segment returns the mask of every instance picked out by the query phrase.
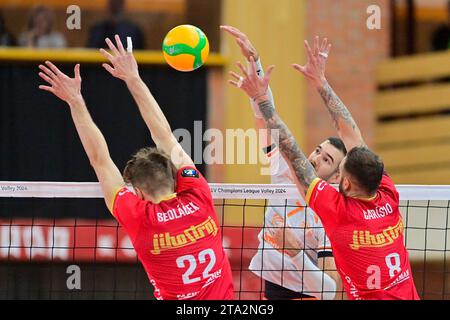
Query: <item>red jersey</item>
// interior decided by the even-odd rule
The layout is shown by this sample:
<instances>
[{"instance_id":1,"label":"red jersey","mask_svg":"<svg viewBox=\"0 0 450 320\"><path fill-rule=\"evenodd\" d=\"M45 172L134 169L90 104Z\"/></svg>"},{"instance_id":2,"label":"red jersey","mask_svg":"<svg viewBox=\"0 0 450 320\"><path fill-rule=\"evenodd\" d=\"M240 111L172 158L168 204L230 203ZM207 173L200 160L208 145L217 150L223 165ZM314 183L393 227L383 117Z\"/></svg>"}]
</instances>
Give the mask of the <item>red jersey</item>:
<instances>
[{"instance_id":1,"label":"red jersey","mask_svg":"<svg viewBox=\"0 0 450 320\"><path fill-rule=\"evenodd\" d=\"M399 195L392 180L387 175L383 175L377 195L371 199L362 199L347 197L321 179L316 179L311 185L307 194L307 201L309 205L319 216L332 245L336 265L343 281L345 290L349 298L354 300L371 299L379 300L394 299L414 300L419 298L414 284L410 265L403 235L404 225L399 209Z\"/></svg>"},{"instance_id":2,"label":"red jersey","mask_svg":"<svg viewBox=\"0 0 450 320\"><path fill-rule=\"evenodd\" d=\"M222 300L234 298L231 269L229 262L222 245L219 223L215 213L211 192L207 182L195 167L185 167L178 170L176 182L176 193L172 197L157 204L140 199L125 187L118 191L114 201L113 210L114 215L130 237L136 252L149 277L150 281L155 288L154 294L157 299L180 299Z\"/></svg>"}]
</instances>

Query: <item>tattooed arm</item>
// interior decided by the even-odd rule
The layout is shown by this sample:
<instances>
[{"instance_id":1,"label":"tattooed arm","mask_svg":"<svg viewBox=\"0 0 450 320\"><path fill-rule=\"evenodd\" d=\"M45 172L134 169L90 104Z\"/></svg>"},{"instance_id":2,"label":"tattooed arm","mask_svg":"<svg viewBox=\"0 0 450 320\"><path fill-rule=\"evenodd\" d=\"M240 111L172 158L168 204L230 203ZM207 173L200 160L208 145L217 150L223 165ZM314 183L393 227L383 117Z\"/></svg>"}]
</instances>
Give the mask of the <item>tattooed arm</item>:
<instances>
[{"instance_id":1,"label":"tattooed arm","mask_svg":"<svg viewBox=\"0 0 450 320\"><path fill-rule=\"evenodd\" d=\"M229 83L243 90L251 98L253 102L257 103L268 128L271 130L272 135L284 158L289 165L295 179L295 182L302 196L306 196L307 191L312 182L318 177L313 167L300 149L292 134L285 124L281 119L276 112L268 92L269 82L274 66L270 66L263 77L259 77L257 73L257 67L254 58L250 56L250 62L247 70L240 62L236 63L243 73L242 77L232 71L230 75L237 81L229 80Z\"/></svg>"},{"instance_id":2,"label":"tattooed arm","mask_svg":"<svg viewBox=\"0 0 450 320\"><path fill-rule=\"evenodd\" d=\"M319 37L315 37L314 50L311 49L307 41L304 41L308 59L304 67L294 63L293 67L304 75L308 82L315 86L322 98L331 116L340 137L348 150L358 146L365 146L361 133L356 123L347 108L328 83L325 76L325 71L326 61L332 45L328 43L327 38L323 39L322 44L320 44Z\"/></svg>"},{"instance_id":3,"label":"tattooed arm","mask_svg":"<svg viewBox=\"0 0 450 320\"><path fill-rule=\"evenodd\" d=\"M311 184L317 177L317 175L313 167L304 154L290 131L286 125L278 115L268 95L264 95L256 100L265 121L268 129L274 130L278 132L278 146L284 158L288 164L295 179L296 185L302 196L306 198L306 194Z\"/></svg>"},{"instance_id":4,"label":"tattooed arm","mask_svg":"<svg viewBox=\"0 0 450 320\"><path fill-rule=\"evenodd\" d=\"M317 88L320 95L325 103L340 137L343 141L348 151L354 148L354 147L365 146L365 142L359 129L350 112L328 83L325 81L322 86Z\"/></svg>"}]
</instances>

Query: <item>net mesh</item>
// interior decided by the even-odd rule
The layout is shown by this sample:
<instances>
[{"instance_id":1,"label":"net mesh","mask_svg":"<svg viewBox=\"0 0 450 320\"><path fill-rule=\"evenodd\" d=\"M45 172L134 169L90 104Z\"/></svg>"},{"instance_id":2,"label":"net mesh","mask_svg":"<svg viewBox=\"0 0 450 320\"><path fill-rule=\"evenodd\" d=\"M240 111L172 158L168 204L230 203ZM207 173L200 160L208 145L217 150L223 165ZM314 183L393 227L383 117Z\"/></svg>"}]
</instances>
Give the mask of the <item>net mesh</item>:
<instances>
[{"instance_id":1,"label":"net mesh","mask_svg":"<svg viewBox=\"0 0 450 320\"><path fill-rule=\"evenodd\" d=\"M95 183L0 182L0 299L153 299L152 288L143 269L139 263L129 238L107 211L99 185ZM258 236L265 223L264 216L272 200L278 200L278 206L286 206L288 199L299 199L299 194L293 185L274 185L210 184L217 214L221 223L223 244L231 263L235 290L237 299L264 299L264 280L248 269L250 262L257 251L259 242ZM416 287L422 299L450 299L450 263L449 259L450 241L449 230L450 186L398 186L401 201L400 206L405 225L405 242L409 252ZM73 277L78 267L82 278L77 282ZM280 273L287 272L287 268L281 268Z\"/></svg>"}]
</instances>

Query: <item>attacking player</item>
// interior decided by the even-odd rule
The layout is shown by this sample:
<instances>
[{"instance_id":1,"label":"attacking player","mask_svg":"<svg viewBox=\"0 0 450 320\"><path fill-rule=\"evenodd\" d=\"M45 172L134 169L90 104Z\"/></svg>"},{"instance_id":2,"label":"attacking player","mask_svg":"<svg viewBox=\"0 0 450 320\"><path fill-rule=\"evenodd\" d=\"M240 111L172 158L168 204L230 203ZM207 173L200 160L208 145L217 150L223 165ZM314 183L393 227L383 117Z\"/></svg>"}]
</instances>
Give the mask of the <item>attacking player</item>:
<instances>
[{"instance_id":1,"label":"attacking player","mask_svg":"<svg viewBox=\"0 0 450 320\"><path fill-rule=\"evenodd\" d=\"M128 162L124 170L123 177L111 159L105 139L91 118L81 94L81 80L79 63L75 67L75 78L69 78L49 61L39 66L42 72L38 73L50 86L41 85L39 88L50 92L69 104L74 123L84 148L100 182L107 206L129 236L140 260L145 269L152 284L155 288L154 292L156 299L187 299L218 300L233 299L234 295L230 265L222 246L219 223L215 213L211 193L207 182L176 140L164 115L145 84L140 78L136 61L132 53L126 53L120 41L116 36L117 47L107 38L111 54L102 49L102 53L110 60L112 66L105 63L104 67L114 76L124 80L133 96L158 148L145 148L138 151ZM125 186L125 182L131 184L133 192Z\"/></svg>"},{"instance_id":2,"label":"attacking player","mask_svg":"<svg viewBox=\"0 0 450 320\"><path fill-rule=\"evenodd\" d=\"M305 209L303 199L293 200L272 200L268 204L265 214L265 221L264 226L259 235L259 247L248 268L265 281L264 290L264 297L269 300L286 299L334 299L335 293L341 291L342 283L336 269L330 244L320 220L309 207ZM330 183L339 183L338 167L347 152L343 143L339 138L331 137L319 145L308 158L319 176ZM307 263L299 271L290 257L286 256L274 249L276 246L269 232L275 226L279 226L295 228L295 235L299 248L303 248L304 258ZM277 184L294 183L290 170L286 162L281 156L278 149L264 130L259 130L260 134L261 144L270 161L271 171L271 184ZM259 54L246 35L236 28L229 26L221 26L221 29L234 37L248 63L251 56L256 62L258 74L261 78L264 74L261 64ZM266 129L266 124L256 103L252 102L257 129ZM274 105L273 97L269 86L268 95ZM339 294L335 297L342 299Z\"/></svg>"},{"instance_id":3,"label":"attacking player","mask_svg":"<svg viewBox=\"0 0 450 320\"><path fill-rule=\"evenodd\" d=\"M339 166L340 181L339 192L325 181L318 177L313 167L301 150L289 130L277 114L267 93L270 77L274 67L269 67L265 76L261 78L257 75L257 65L251 56L249 69L238 64L243 74L239 82L229 81L235 86L240 88L257 103L268 128L279 130L279 148L290 167L295 179L297 187L309 205L319 216L332 245L338 271L343 281L348 298L353 299L405 299L410 300L419 298L413 281L411 269L403 236L403 222L399 209L399 195L390 177L385 173L383 163L379 157L366 147L359 130L347 109L326 83L322 96L327 101L340 135L344 132L348 135L344 142L349 151ZM271 233L277 244L284 247L284 253L291 257L298 267L305 264L302 252L297 246L297 242L292 234L296 231L290 232L276 230ZM322 63L320 59L326 59L328 47L320 49L317 45L314 54L307 43L305 43L311 64L316 66ZM305 72L305 67L296 65L295 68Z\"/></svg>"}]
</instances>

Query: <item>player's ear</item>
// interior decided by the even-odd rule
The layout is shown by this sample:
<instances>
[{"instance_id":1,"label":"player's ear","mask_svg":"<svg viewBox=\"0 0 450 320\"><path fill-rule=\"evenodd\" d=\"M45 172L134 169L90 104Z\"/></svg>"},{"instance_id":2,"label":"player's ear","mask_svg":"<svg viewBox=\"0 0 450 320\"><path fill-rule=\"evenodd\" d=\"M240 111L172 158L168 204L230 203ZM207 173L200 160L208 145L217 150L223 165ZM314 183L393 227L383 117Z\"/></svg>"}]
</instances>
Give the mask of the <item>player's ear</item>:
<instances>
[{"instance_id":1,"label":"player's ear","mask_svg":"<svg viewBox=\"0 0 450 320\"><path fill-rule=\"evenodd\" d=\"M136 196L142 200L144 200L144 195L142 191L137 187L134 187L136 194Z\"/></svg>"},{"instance_id":2,"label":"player's ear","mask_svg":"<svg viewBox=\"0 0 450 320\"><path fill-rule=\"evenodd\" d=\"M345 179L344 186L345 191L348 192L351 190L352 186L352 180L347 176L343 179Z\"/></svg>"}]
</instances>

